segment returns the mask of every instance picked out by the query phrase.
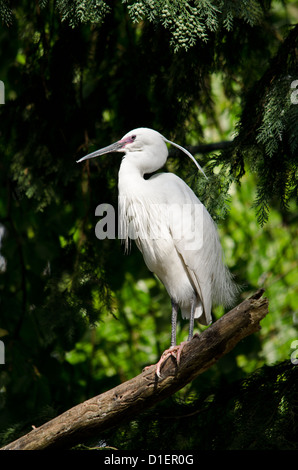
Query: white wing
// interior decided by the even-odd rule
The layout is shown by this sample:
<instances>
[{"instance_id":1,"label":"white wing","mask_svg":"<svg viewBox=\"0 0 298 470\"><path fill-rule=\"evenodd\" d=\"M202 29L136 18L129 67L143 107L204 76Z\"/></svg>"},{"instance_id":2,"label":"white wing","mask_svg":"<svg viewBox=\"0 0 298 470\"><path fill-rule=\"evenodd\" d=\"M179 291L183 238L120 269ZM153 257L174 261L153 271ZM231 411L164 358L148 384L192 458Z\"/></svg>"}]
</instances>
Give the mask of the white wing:
<instances>
[{"instance_id":1,"label":"white wing","mask_svg":"<svg viewBox=\"0 0 298 470\"><path fill-rule=\"evenodd\" d=\"M222 250L218 235L217 229L211 217L206 209L186 183L173 173L163 173L150 178L151 182L158 181L158 192L163 188L160 198L165 202L170 210L169 227L174 240L175 247L185 265L191 281L203 305L204 317L200 316L200 323L207 324L211 323L211 312L212 304L222 304L227 306L232 303L237 289L232 281L230 273L224 264Z\"/></svg>"},{"instance_id":2,"label":"white wing","mask_svg":"<svg viewBox=\"0 0 298 470\"><path fill-rule=\"evenodd\" d=\"M208 325L211 321L211 312L212 304L230 304L236 291L229 272L223 262L222 251L215 224L206 209L185 182L173 173L159 173L146 180L141 181L141 192L137 186L128 187L119 197L119 206L122 238L127 242L129 238L135 239L137 245L143 254L145 262L150 270L156 274L165 285L171 297L178 301L184 318L189 317L191 297L194 289L198 297L195 314L200 323Z\"/></svg>"}]
</instances>

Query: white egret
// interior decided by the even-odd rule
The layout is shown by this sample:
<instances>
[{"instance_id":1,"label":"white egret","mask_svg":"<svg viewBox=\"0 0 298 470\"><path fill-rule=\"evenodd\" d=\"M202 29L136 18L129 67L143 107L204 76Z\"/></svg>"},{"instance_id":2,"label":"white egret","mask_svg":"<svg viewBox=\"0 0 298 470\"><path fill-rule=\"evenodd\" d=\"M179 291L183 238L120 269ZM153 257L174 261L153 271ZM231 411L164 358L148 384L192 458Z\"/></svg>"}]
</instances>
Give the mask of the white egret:
<instances>
[{"instance_id":1,"label":"white egret","mask_svg":"<svg viewBox=\"0 0 298 470\"><path fill-rule=\"evenodd\" d=\"M160 368L163 361L170 355L176 357L178 364L184 341L180 346L176 346L176 332L177 316L179 307L183 318L189 319L189 328L188 341L192 339L195 317L202 325L209 325L212 320L211 311L212 305L217 304L228 306L232 304L237 290L230 273L224 264L222 250L216 227L209 213L187 184L173 173L158 173L145 180L144 175L153 173L163 167L168 157L167 143L173 144L184 152L194 161L201 172L205 175L202 169L191 154L186 149L168 140L158 132L147 128L138 128L127 133L122 139L115 143L81 158L78 162L112 152L125 152L119 171L119 217L122 237L128 245L129 238L134 239L144 258L146 265L163 283L170 297L172 306L171 328L171 346L163 354L157 366L157 374L160 378Z\"/></svg>"}]
</instances>

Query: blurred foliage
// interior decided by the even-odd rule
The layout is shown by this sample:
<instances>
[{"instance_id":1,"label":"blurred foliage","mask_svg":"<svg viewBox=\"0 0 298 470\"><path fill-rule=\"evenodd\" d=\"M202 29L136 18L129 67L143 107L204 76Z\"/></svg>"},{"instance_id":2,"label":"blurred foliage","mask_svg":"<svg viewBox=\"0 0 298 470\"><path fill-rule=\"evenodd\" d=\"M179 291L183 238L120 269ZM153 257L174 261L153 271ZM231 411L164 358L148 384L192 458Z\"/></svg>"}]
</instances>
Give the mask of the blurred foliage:
<instances>
[{"instance_id":1,"label":"blurred foliage","mask_svg":"<svg viewBox=\"0 0 298 470\"><path fill-rule=\"evenodd\" d=\"M270 202L274 198L278 198L283 208L287 210L289 202L293 197L297 202L298 194L297 176L298 166L298 101L296 96L298 83L297 76L298 25L296 25L285 40L263 76L252 88L245 98L245 103L240 123L238 136L234 139L233 146L227 157L229 161L234 156L234 167L239 167L238 171L241 176L244 159L250 163L250 169L258 175L257 192L255 202L259 222L262 226L269 218ZM249 117L254 115L254 121Z\"/></svg>"},{"instance_id":2,"label":"blurred foliage","mask_svg":"<svg viewBox=\"0 0 298 470\"><path fill-rule=\"evenodd\" d=\"M134 420L117 432L98 437L104 444L124 448L169 448L169 438L161 441L170 416L188 414L200 419L175 421L182 427L172 448L268 448L271 435L271 448L294 448L298 407L288 393L297 372L291 361L296 353L298 313L297 220L297 106L292 85L297 77L297 7L293 1L116 2L63 0L31 2L23 0L13 7L8 0L0 4L2 22L0 78L5 83L5 105L0 105L0 209L1 247L0 270L0 338L5 346L5 364L0 366L0 442L10 441L65 410L138 374L145 365L155 362L170 342L170 301L162 286L148 271L135 245L127 257L119 240L97 240L95 208L103 202L117 206L117 177L120 156L111 155L76 166L76 160L90 151L113 142L135 127L153 127L170 139L191 148L203 143L230 142L228 149L196 155L210 178L200 178L189 160L171 152L166 168L182 176L193 188L218 222L227 263L243 288L240 300L263 286L270 301L270 314L262 323L262 330L239 344L228 356L169 400L148 412L143 420ZM187 324L180 320L177 340L185 340ZM234 429L233 436L220 440L227 427ZM221 307L214 309L215 320L225 312ZM257 428L255 445L251 440L253 427Z\"/></svg>"}]
</instances>

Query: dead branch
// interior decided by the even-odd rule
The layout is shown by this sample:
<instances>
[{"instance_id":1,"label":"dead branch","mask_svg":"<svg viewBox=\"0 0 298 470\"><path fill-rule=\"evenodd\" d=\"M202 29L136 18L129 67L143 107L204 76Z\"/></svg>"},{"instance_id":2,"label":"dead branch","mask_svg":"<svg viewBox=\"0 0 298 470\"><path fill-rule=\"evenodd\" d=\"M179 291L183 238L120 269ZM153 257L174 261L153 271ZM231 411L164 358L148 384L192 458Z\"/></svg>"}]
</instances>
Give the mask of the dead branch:
<instances>
[{"instance_id":1,"label":"dead branch","mask_svg":"<svg viewBox=\"0 0 298 470\"><path fill-rule=\"evenodd\" d=\"M268 300L262 297L264 291L260 290L240 304L217 321L202 333L194 338L184 347L178 368L174 359L170 356L161 367L162 378L158 380L155 372L156 366L150 367L137 376L106 392L90 399L72 408L48 422L2 448L1 450L34 450L68 448L120 423L135 416L142 411L149 408L179 390L209 368L224 355L234 348L239 341L260 329L259 322L268 314Z\"/></svg>"}]
</instances>

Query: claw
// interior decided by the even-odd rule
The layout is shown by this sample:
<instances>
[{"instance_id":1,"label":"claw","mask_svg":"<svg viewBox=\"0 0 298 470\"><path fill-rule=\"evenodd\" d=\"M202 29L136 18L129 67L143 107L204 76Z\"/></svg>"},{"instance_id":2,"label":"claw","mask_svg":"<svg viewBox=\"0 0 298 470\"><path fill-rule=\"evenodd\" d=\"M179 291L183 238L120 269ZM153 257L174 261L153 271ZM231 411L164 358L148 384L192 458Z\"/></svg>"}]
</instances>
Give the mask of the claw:
<instances>
[{"instance_id":1,"label":"claw","mask_svg":"<svg viewBox=\"0 0 298 470\"><path fill-rule=\"evenodd\" d=\"M161 378L161 372L160 374L162 364L165 362L168 357L173 356L176 360L178 366L179 364L182 351L183 348L186 343L186 341L179 344L181 345L176 346L172 346L168 349L164 351L161 357L156 365L156 374L158 378Z\"/></svg>"}]
</instances>

